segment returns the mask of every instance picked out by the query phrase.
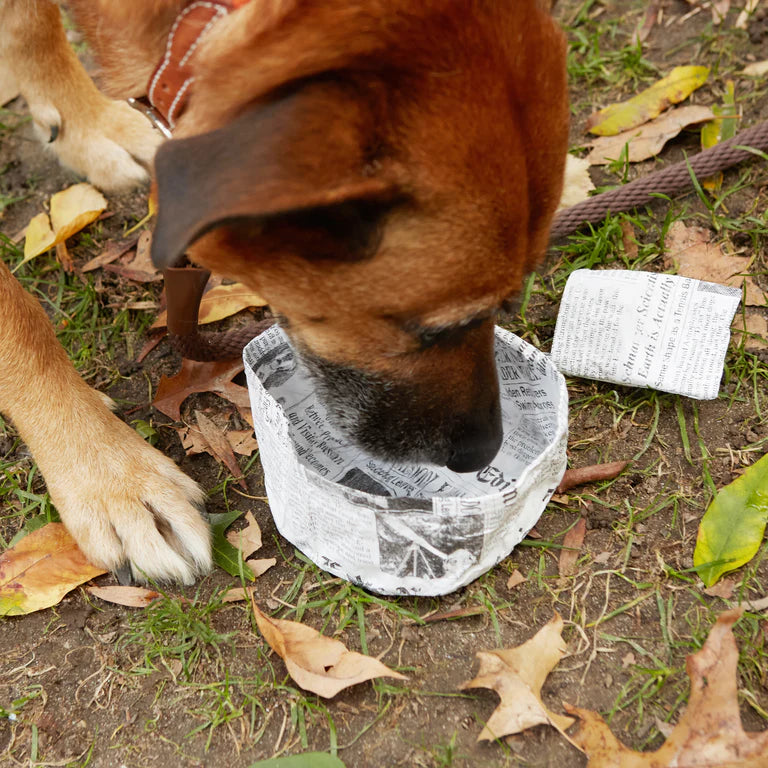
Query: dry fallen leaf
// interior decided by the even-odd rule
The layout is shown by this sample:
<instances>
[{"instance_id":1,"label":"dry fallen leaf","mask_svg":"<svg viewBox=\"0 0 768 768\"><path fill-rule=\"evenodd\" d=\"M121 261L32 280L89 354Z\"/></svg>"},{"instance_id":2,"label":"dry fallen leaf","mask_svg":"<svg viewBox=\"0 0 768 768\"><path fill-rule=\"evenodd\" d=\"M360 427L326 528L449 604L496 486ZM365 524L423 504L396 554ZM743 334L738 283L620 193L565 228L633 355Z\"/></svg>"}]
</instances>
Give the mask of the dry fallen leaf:
<instances>
[{"instance_id":1,"label":"dry fallen leaf","mask_svg":"<svg viewBox=\"0 0 768 768\"><path fill-rule=\"evenodd\" d=\"M233 383L232 379L243 370L242 357L231 360L207 363L202 363L184 359L179 373L170 378L163 376L158 386L153 406L173 420L180 421L180 405L190 394L202 392L214 392L237 406L240 415L251 424L250 400L247 388Z\"/></svg>"},{"instance_id":2,"label":"dry fallen leaf","mask_svg":"<svg viewBox=\"0 0 768 768\"><path fill-rule=\"evenodd\" d=\"M97 597L107 602L128 607L133 607L144 608L156 600L161 596L159 592L142 587L130 586L121 586L114 585L103 587L88 587L87 591Z\"/></svg>"},{"instance_id":3,"label":"dry fallen leaf","mask_svg":"<svg viewBox=\"0 0 768 768\"><path fill-rule=\"evenodd\" d=\"M222 602L224 603L241 602L250 599L250 594L245 588L241 587L229 589L222 597Z\"/></svg>"},{"instance_id":4,"label":"dry fallen leaf","mask_svg":"<svg viewBox=\"0 0 768 768\"><path fill-rule=\"evenodd\" d=\"M262 537L260 528L251 511L245 513L245 519L247 526L243 529L235 531L230 531L226 534L226 538L234 547L240 551L244 560L262 547Z\"/></svg>"},{"instance_id":5,"label":"dry fallen leaf","mask_svg":"<svg viewBox=\"0 0 768 768\"><path fill-rule=\"evenodd\" d=\"M119 241L109 241L102 252L84 264L79 271L83 272L89 272L104 266L113 262L126 253L136 245L138 241L138 236L133 236Z\"/></svg>"},{"instance_id":6,"label":"dry fallen leaf","mask_svg":"<svg viewBox=\"0 0 768 768\"><path fill-rule=\"evenodd\" d=\"M238 464L231 446L224 434L210 418L200 411L195 411L195 416L200 432L210 447L215 459L226 466L232 476L244 490L247 490L247 485Z\"/></svg>"},{"instance_id":7,"label":"dry fallen leaf","mask_svg":"<svg viewBox=\"0 0 768 768\"><path fill-rule=\"evenodd\" d=\"M746 337L744 343L745 348L749 350L768 348L768 319L763 314L747 313L745 315L737 314L732 325L732 329L734 333L734 343L740 344L742 337Z\"/></svg>"},{"instance_id":8,"label":"dry fallen leaf","mask_svg":"<svg viewBox=\"0 0 768 768\"><path fill-rule=\"evenodd\" d=\"M245 564L249 567L255 577L259 577L265 573L266 571L275 566L277 562L276 558L267 558L263 559L255 559L247 560Z\"/></svg>"},{"instance_id":9,"label":"dry fallen leaf","mask_svg":"<svg viewBox=\"0 0 768 768\"><path fill-rule=\"evenodd\" d=\"M731 628L743 612L738 608L721 614L700 651L687 658L687 670L691 683L691 691L687 708L661 748L654 752L642 753L630 750L618 741L598 713L567 706L567 710L581 719L580 729L573 740L588 756L588 768L764 768L768 763L768 732L744 732L739 711L737 677L738 650Z\"/></svg>"},{"instance_id":10,"label":"dry fallen leaf","mask_svg":"<svg viewBox=\"0 0 768 768\"><path fill-rule=\"evenodd\" d=\"M124 264L102 263L104 269L132 281L142 283L157 282L163 279L161 273L157 270L152 262L150 254L151 244L151 232L145 229L139 236L136 246L136 253L130 263Z\"/></svg>"},{"instance_id":11,"label":"dry fallen leaf","mask_svg":"<svg viewBox=\"0 0 768 768\"><path fill-rule=\"evenodd\" d=\"M563 541L563 549L561 549L559 557L558 569L560 577L565 577L572 576L576 571L576 563L580 555L586 531L586 520L582 517L566 534Z\"/></svg>"},{"instance_id":12,"label":"dry fallen leaf","mask_svg":"<svg viewBox=\"0 0 768 768\"><path fill-rule=\"evenodd\" d=\"M734 27L738 29L746 29L751 16L757 8L761 0L746 0L744 7L737 18Z\"/></svg>"},{"instance_id":13,"label":"dry fallen leaf","mask_svg":"<svg viewBox=\"0 0 768 768\"><path fill-rule=\"evenodd\" d=\"M558 494L564 493L570 489L580 485L612 479L618 476L628 465L629 461L617 461L603 464L591 465L579 468L566 470L556 490Z\"/></svg>"},{"instance_id":14,"label":"dry fallen leaf","mask_svg":"<svg viewBox=\"0 0 768 768\"><path fill-rule=\"evenodd\" d=\"M761 77L768 74L768 60L762 60L764 61L755 62L746 66L741 73L748 76Z\"/></svg>"},{"instance_id":15,"label":"dry fallen leaf","mask_svg":"<svg viewBox=\"0 0 768 768\"><path fill-rule=\"evenodd\" d=\"M510 576L508 580L506 585L508 589L512 589L528 580L526 578L519 570L515 569Z\"/></svg>"},{"instance_id":16,"label":"dry fallen leaf","mask_svg":"<svg viewBox=\"0 0 768 768\"><path fill-rule=\"evenodd\" d=\"M605 165L624 158L624 147L628 144L626 159L630 162L638 162L656 156L668 141L678 135L686 126L715 119L716 115L710 107L700 106L688 106L669 110L659 117L640 127L631 129L616 135L601 137L584 144L592 149L585 159L591 165Z\"/></svg>"},{"instance_id":17,"label":"dry fallen leaf","mask_svg":"<svg viewBox=\"0 0 768 768\"><path fill-rule=\"evenodd\" d=\"M88 562L80 549L61 523L50 523L24 537L13 547L5 551L0 557L0 616L25 614L58 604L64 595L79 585L106 572Z\"/></svg>"},{"instance_id":18,"label":"dry fallen leaf","mask_svg":"<svg viewBox=\"0 0 768 768\"><path fill-rule=\"evenodd\" d=\"M711 587L704 589L704 594L725 599L732 599L736 584L736 579L732 578L724 578Z\"/></svg>"},{"instance_id":19,"label":"dry fallen leaf","mask_svg":"<svg viewBox=\"0 0 768 768\"><path fill-rule=\"evenodd\" d=\"M226 436L235 453L246 456L251 456L258 448L258 443L252 430L232 430L226 433Z\"/></svg>"},{"instance_id":20,"label":"dry fallen leaf","mask_svg":"<svg viewBox=\"0 0 768 768\"><path fill-rule=\"evenodd\" d=\"M765 306L767 297L752 278L742 276L749 266L749 259L745 257L727 255L720 244L711 242L710 230L695 226L688 226L681 221L676 221L669 227L665 240L665 266L677 265L679 275L740 288L746 283L746 304L752 306Z\"/></svg>"},{"instance_id":21,"label":"dry fallen leaf","mask_svg":"<svg viewBox=\"0 0 768 768\"><path fill-rule=\"evenodd\" d=\"M50 202L50 221L45 213L39 214L32 219L26 230L23 263L45 252L78 232L97 218L106 208L107 202L103 195L94 187L86 183L79 183L53 195Z\"/></svg>"},{"instance_id":22,"label":"dry fallen leaf","mask_svg":"<svg viewBox=\"0 0 768 768\"><path fill-rule=\"evenodd\" d=\"M312 628L296 622L270 618L261 612L251 596L252 606L258 627L268 644L283 660L292 679L302 688L329 699L340 691L355 684L383 676L405 680L405 676L390 669L377 659L349 650L339 641L322 635Z\"/></svg>"},{"instance_id":23,"label":"dry fallen leaf","mask_svg":"<svg viewBox=\"0 0 768 768\"><path fill-rule=\"evenodd\" d=\"M557 613L533 638L516 648L476 653L481 665L477 676L472 680L461 685L461 690L482 687L496 691L502 700L487 722L477 740L490 740L517 733L539 724L551 724L565 736L564 730L574 723L572 718L552 712L544 704L541 698L541 689L548 675L566 653L565 644L562 638L563 620Z\"/></svg>"},{"instance_id":24,"label":"dry fallen leaf","mask_svg":"<svg viewBox=\"0 0 768 768\"><path fill-rule=\"evenodd\" d=\"M572 206L589 198L589 193L595 189L594 185L589 174L590 163L587 159L579 158L569 154L566 159L566 164L564 185L558 210Z\"/></svg>"}]
</instances>

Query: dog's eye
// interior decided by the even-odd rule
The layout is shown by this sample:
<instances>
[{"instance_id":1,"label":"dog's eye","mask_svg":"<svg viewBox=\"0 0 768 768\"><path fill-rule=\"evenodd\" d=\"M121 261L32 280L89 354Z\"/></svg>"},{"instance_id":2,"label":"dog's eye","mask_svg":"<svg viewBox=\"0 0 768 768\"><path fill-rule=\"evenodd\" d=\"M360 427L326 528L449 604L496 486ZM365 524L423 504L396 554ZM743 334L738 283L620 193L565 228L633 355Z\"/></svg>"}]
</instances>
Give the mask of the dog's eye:
<instances>
[{"instance_id":1,"label":"dog's eye","mask_svg":"<svg viewBox=\"0 0 768 768\"><path fill-rule=\"evenodd\" d=\"M440 326L416 326L408 329L411 334L417 337L421 351L438 345L446 347L456 345L462 342L466 333L485 324L495 313L490 315L486 314L472 317L455 324Z\"/></svg>"}]
</instances>

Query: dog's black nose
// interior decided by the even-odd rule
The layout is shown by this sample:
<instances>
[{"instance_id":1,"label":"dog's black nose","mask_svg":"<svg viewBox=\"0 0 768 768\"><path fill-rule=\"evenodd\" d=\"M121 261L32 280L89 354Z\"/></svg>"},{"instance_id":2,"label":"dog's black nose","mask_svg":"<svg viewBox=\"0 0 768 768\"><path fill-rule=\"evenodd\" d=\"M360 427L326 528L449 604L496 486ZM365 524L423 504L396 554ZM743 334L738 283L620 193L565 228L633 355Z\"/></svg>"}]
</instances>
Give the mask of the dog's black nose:
<instances>
[{"instance_id":1,"label":"dog's black nose","mask_svg":"<svg viewBox=\"0 0 768 768\"><path fill-rule=\"evenodd\" d=\"M460 428L455 431L453 442L454 448L452 454L447 462L447 468L455 472L462 473L480 470L487 466L496 455L501 445L503 433L500 410L497 405L489 415L483 415L467 420Z\"/></svg>"}]
</instances>

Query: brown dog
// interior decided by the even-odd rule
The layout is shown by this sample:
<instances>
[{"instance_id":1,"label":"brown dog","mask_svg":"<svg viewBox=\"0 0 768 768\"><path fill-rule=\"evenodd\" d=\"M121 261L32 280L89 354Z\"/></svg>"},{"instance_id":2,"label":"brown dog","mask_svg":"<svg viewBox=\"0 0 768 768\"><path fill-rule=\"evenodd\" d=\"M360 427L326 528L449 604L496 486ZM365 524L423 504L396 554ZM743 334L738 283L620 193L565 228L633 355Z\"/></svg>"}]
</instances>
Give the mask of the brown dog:
<instances>
[{"instance_id":1,"label":"brown dog","mask_svg":"<svg viewBox=\"0 0 768 768\"><path fill-rule=\"evenodd\" d=\"M332 415L352 439L381 456L446 464L459 472L487 466L501 442L499 395L493 356L493 320L543 253L561 190L568 130L563 38L548 13L549 0L228 0L183 55L181 87L168 97L176 131L155 157L159 210L152 255L159 267L173 264L186 250L193 261L246 283L264 295L315 375ZM149 469L160 461L114 417L64 360L42 315L5 271L0 279L6 317L0 320L0 408L11 416L35 454L62 517L92 559L114 568L124 561L154 577L187 578L207 565L204 530L185 499L197 499L189 483L164 464L161 479ZM132 182L154 147L155 138L92 88L70 53L58 23L58 10L46 0L5 0L0 6L0 51L18 50L10 59L37 124L59 128L52 145L66 163L107 187ZM70 0L68 6L86 33L100 64L108 94L137 97L165 78L164 53L175 46L180 17L191 4L182 0ZM112 143L121 159L105 170L89 150L89 141ZM30 396L22 384L45 369L45 383ZM146 536L158 545L144 553Z\"/></svg>"}]
</instances>

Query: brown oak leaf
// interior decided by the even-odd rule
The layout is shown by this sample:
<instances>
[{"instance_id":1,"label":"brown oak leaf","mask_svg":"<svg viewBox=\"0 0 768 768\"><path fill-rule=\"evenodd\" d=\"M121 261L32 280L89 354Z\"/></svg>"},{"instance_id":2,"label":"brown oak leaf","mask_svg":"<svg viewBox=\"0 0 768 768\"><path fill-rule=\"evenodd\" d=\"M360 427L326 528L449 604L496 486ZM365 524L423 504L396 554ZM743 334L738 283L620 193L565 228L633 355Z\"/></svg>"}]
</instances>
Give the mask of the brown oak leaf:
<instances>
[{"instance_id":1,"label":"brown oak leaf","mask_svg":"<svg viewBox=\"0 0 768 768\"><path fill-rule=\"evenodd\" d=\"M227 361L204 363L183 359L180 372L171 378L163 376L158 386L153 404L160 412L178 422L181 418L180 408L183 401L191 394L202 392L214 392L236 405L241 415L251 424L250 401L247 388L233 383L232 379L244 369L241 357Z\"/></svg>"},{"instance_id":2,"label":"brown oak leaf","mask_svg":"<svg viewBox=\"0 0 768 768\"><path fill-rule=\"evenodd\" d=\"M283 660L292 679L302 688L329 699L347 687L382 676L406 680L405 676L390 669L377 659L347 649L340 641L322 635L312 628L297 622L270 618L261 612L251 596L252 606L258 627L268 644Z\"/></svg>"},{"instance_id":3,"label":"brown oak leaf","mask_svg":"<svg viewBox=\"0 0 768 768\"><path fill-rule=\"evenodd\" d=\"M548 675L565 654L566 650L562 637L563 619L557 614L530 640L515 648L476 653L480 663L478 675L472 680L461 685L460 689L479 688L488 688L497 692L502 699L480 734L477 741L490 740L517 733L539 724L551 724L565 736L564 730L574 723L573 718L555 713L548 709L541 699L541 689Z\"/></svg>"},{"instance_id":4,"label":"brown oak leaf","mask_svg":"<svg viewBox=\"0 0 768 768\"><path fill-rule=\"evenodd\" d=\"M764 768L768 763L768 732L746 732L743 728L739 711L737 676L738 649L731 628L742 614L742 608L721 613L700 651L688 657L686 666L691 683L689 703L684 713L661 747L654 752L641 753L629 749L616 739L607 724L597 713L565 705L566 709L580 719L581 725L573 740L588 756L588 768L750 768Z\"/></svg>"}]
</instances>

